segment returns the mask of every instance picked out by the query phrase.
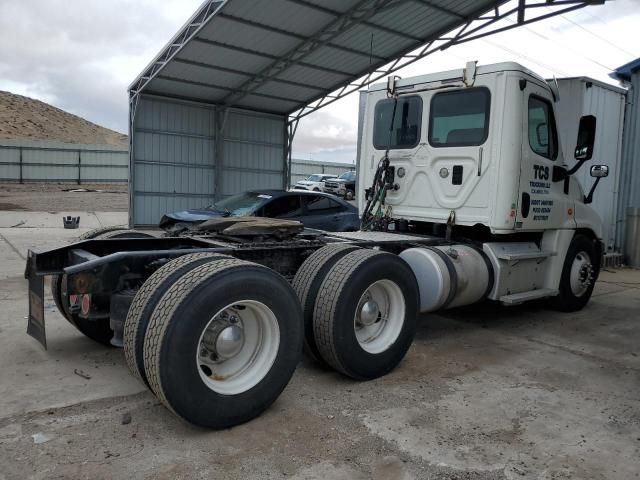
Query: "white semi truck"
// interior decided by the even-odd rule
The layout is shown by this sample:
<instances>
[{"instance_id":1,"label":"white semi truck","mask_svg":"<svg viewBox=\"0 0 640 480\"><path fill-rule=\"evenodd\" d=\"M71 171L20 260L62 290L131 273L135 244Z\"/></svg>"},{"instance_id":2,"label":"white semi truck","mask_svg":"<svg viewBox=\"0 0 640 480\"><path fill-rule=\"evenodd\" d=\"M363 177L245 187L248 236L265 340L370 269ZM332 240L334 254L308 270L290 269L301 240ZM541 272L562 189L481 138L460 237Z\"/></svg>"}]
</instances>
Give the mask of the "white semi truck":
<instances>
[{"instance_id":1,"label":"white semi truck","mask_svg":"<svg viewBox=\"0 0 640 480\"><path fill-rule=\"evenodd\" d=\"M464 69L409 79L391 78L386 85L372 87L367 93L358 177L362 230L337 234L306 230L298 223L285 220L223 218L206 222L176 236L158 238L132 230L112 229L93 232L71 245L41 253L29 252L25 276L30 280L28 332L46 346L43 278L50 275L52 294L62 315L88 337L105 344L123 346L129 368L172 412L194 424L217 429L232 426L256 417L273 402L289 382L304 347L319 362L359 381L383 376L399 364L412 343L419 314L491 299L509 305L545 298L550 307L572 312L585 306L591 295L601 262L600 221L589 205L597 182L608 174L606 165L591 166L594 186L586 196L572 176L592 156L596 118L581 118L573 167L566 165L555 127L557 92L540 77L513 62L479 67L472 61Z\"/></svg>"}]
</instances>

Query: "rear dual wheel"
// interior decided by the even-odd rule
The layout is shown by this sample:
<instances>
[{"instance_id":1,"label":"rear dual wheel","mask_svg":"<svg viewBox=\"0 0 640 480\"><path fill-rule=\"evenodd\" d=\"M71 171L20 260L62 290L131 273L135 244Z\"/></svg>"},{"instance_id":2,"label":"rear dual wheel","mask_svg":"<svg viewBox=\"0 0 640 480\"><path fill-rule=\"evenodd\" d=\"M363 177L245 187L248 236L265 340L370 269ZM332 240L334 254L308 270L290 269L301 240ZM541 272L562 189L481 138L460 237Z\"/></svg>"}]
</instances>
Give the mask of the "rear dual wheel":
<instances>
[{"instance_id":1,"label":"rear dual wheel","mask_svg":"<svg viewBox=\"0 0 640 480\"><path fill-rule=\"evenodd\" d=\"M295 293L283 277L266 267L229 257L197 261L192 256L176 268L179 259L165 265L165 274L150 278L141 289L155 292L140 295L147 298L141 311L152 312L146 316L147 323L142 342L142 366L138 358L140 329L125 327L125 346L129 345L128 363L134 373L142 367L149 387L170 410L190 422L204 427L225 428L250 420L266 409L278 397L289 381L301 356L303 331L301 310ZM137 314L133 310L135 299L127 323Z\"/></svg>"},{"instance_id":2,"label":"rear dual wheel","mask_svg":"<svg viewBox=\"0 0 640 480\"><path fill-rule=\"evenodd\" d=\"M380 377L395 368L404 357L414 338L417 319L419 293L415 277L409 266L398 256L378 251L336 245L322 248L307 259L294 279L294 285L301 300L305 317L305 334L307 347L313 354L338 371L355 379L366 380ZM309 305L313 305L313 311L309 311Z\"/></svg>"}]
</instances>

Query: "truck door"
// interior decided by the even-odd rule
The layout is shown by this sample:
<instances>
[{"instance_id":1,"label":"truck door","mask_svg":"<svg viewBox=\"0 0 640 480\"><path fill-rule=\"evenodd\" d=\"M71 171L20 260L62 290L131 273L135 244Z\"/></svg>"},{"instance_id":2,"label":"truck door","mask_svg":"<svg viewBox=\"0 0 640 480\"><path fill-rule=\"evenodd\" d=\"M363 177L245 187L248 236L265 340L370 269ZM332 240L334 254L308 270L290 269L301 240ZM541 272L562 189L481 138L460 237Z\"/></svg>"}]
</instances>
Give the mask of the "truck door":
<instances>
[{"instance_id":1,"label":"truck door","mask_svg":"<svg viewBox=\"0 0 640 480\"><path fill-rule=\"evenodd\" d=\"M552 103L547 89L528 80L524 90L523 127L520 184L515 228L525 230L540 230L566 227L565 223L573 212L569 195L565 191L564 182L552 182L553 165L562 165L562 161Z\"/></svg>"}]
</instances>

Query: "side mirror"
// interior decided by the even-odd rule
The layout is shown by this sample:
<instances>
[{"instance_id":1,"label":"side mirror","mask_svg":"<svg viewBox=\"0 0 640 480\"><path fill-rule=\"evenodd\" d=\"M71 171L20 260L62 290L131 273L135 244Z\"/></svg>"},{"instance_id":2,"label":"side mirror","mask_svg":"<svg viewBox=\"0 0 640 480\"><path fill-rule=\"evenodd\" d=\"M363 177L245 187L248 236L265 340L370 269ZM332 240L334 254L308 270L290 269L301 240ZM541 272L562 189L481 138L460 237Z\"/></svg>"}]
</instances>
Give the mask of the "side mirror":
<instances>
[{"instance_id":1,"label":"side mirror","mask_svg":"<svg viewBox=\"0 0 640 480\"><path fill-rule=\"evenodd\" d=\"M608 166L604 165L593 165L590 170L590 173L591 177L598 178L608 177L609 171L609 170Z\"/></svg>"},{"instance_id":2,"label":"side mirror","mask_svg":"<svg viewBox=\"0 0 640 480\"><path fill-rule=\"evenodd\" d=\"M592 115L582 116L580 120L577 141L577 143L574 154L576 160L581 161L586 161L591 159L593 155L593 150L595 141L596 125L596 117Z\"/></svg>"},{"instance_id":3,"label":"side mirror","mask_svg":"<svg viewBox=\"0 0 640 480\"><path fill-rule=\"evenodd\" d=\"M605 165L593 165L590 170L590 175L596 179L587 196L585 196L584 201L585 204L590 204L593 200L593 195L598 184L601 179L607 177L609 173L609 168Z\"/></svg>"}]
</instances>

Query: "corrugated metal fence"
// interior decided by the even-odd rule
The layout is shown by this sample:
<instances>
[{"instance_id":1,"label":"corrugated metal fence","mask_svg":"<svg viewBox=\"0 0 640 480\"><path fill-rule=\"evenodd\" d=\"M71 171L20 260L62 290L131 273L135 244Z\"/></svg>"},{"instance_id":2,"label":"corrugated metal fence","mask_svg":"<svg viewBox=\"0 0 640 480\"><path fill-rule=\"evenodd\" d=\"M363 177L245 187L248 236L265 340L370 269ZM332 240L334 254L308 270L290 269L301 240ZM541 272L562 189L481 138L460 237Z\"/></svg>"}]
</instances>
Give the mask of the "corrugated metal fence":
<instances>
[{"instance_id":1,"label":"corrugated metal fence","mask_svg":"<svg viewBox=\"0 0 640 480\"><path fill-rule=\"evenodd\" d=\"M129 157L127 148L105 145L94 145L72 144L50 141L18 140L0 140L0 181L25 183L30 182L66 182L79 184L88 183L127 183Z\"/></svg>"},{"instance_id":2,"label":"corrugated metal fence","mask_svg":"<svg viewBox=\"0 0 640 480\"><path fill-rule=\"evenodd\" d=\"M355 165L348 163L322 163L315 161L309 161L294 158L292 160L291 171L291 185L294 185L297 181L302 180L313 174L322 173L339 175L347 171L355 170Z\"/></svg>"},{"instance_id":3,"label":"corrugated metal fence","mask_svg":"<svg viewBox=\"0 0 640 480\"><path fill-rule=\"evenodd\" d=\"M126 183L128 179L129 156L126 148L103 145L86 145L47 141L21 140L0 140L0 181L25 183L32 182L64 182L80 184L85 183ZM298 159L292 159L292 185L314 173L340 174L355 168L354 164L344 163L327 163ZM222 190L224 195L234 194L239 187L253 188L257 185L234 185L223 181ZM246 166L238 165L233 169L243 175L255 175L254 171ZM227 156L243 157L231 148L237 143L245 148L239 141L228 139L233 145L226 149ZM213 179L204 175L201 180L209 181L213 189ZM173 151L166 144L165 151ZM282 173L273 171L279 175Z\"/></svg>"}]
</instances>

